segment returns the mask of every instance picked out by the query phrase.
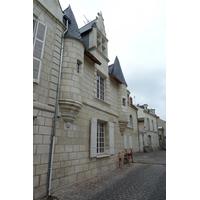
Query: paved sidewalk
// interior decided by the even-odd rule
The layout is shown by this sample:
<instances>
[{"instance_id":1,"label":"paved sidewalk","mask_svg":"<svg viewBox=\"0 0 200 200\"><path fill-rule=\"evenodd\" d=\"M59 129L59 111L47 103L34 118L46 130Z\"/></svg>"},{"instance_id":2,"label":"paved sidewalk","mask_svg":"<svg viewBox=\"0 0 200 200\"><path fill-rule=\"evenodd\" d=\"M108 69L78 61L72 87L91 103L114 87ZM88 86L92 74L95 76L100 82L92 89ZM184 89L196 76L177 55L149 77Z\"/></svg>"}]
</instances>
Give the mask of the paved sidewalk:
<instances>
[{"instance_id":1,"label":"paved sidewalk","mask_svg":"<svg viewBox=\"0 0 200 200\"><path fill-rule=\"evenodd\" d=\"M138 170L141 166L141 164L146 164L150 165L154 164L159 165L166 165L166 151L153 151L155 152L143 153L134 153L133 155L133 159L134 163L130 163L130 167L128 164L123 165L122 169L117 168L117 169L106 171L108 172L103 172L90 179L84 180L78 183L71 185L65 187L52 193L52 196L48 198L44 198L44 200L51 200L55 199L64 200L75 200L75 199L79 200L83 200L90 199L92 195L93 196L107 187L111 184L116 182L130 172L134 170Z\"/></svg>"}]
</instances>

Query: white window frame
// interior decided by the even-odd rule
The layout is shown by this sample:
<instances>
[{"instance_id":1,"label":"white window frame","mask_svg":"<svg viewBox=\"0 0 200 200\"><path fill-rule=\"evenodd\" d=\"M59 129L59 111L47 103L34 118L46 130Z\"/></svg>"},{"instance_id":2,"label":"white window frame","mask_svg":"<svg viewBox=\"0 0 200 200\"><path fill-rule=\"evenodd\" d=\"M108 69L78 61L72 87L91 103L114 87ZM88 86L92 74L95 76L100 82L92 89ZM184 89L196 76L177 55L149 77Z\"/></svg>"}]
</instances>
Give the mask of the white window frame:
<instances>
[{"instance_id":1,"label":"white window frame","mask_svg":"<svg viewBox=\"0 0 200 200\"><path fill-rule=\"evenodd\" d=\"M92 158L97 157L97 158L110 156L110 155L114 154L114 123L108 121L108 122L95 118L97 117L92 117L91 120L91 125L90 142L90 157ZM98 129L100 128L98 124L104 124L104 151L100 152L100 147L99 143L97 146L97 138L99 137L97 133L101 132Z\"/></svg>"},{"instance_id":2,"label":"white window frame","mask_svg":"<svg viewBox=\"0 0 200 200\"><path fill-rule=\"evenodd\" d=\"M149 130L149 118L147 118L146 123L146 130Z\"/></svg>"},{"instance_id":3,"label":"white window frame","mask_svg":"<svg viewBox=\"0 0 200 200\"><path fill-rule=\"evenodd\" d=\"M97 124L97 154L105 153L105 123L101 122L98 121Z\"/></svg>"},{"instance_id":4,"label":"white window frame","mask_svg":"<svg viewBox=\"0 0 200 200\"><path fill-rule=\"evenodd\" d=\"M97 75L97 98L101 100L105 101L105 79L101 76L98 74ZM103 84L102 86L101 84L101 80L103 80ZM102 91L101 86L103 87L103 94L102 93ZM104 96L102 98L102 95Z\"/></svg>"},{"instance_id":5,"label":"white window frame","mask_svg":"<svg viewBox=\"0 0 200 200\"><path fill-rule=\"evenodd\" d=\"M34 61L39 63L38 65L38 69L35 70L37 74L37 78L33 78L33 82L37 83L37 84L39 83L41 67L43 55L45 42L47 27L45 24L40 21L33 19L35 25L33 29L33 69L34 67ZM43 40L39 39L37 36L38 30L40 25L44 26L45 29L43 35ZM37 47L41 48L40 50L41 54L40 52L40 57L35 57L34 55L34 51L36 47L36 44L37 43L35 42L43 44L41 46L37 46Z\"/></svg>"}]
</instances>

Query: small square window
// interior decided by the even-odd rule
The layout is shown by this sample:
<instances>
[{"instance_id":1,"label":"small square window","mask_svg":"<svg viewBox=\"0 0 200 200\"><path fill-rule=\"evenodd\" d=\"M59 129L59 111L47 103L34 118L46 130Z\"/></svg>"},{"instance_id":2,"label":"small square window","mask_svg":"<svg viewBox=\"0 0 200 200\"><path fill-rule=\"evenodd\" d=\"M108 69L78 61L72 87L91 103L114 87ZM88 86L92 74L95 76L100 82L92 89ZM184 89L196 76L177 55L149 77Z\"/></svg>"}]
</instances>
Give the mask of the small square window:
<instances>
[{"instance_id":1,"label":"small square window","mask_svg":"<svg viewBox=\"0 0 200 200\"><path fill-rule=\"evenodd\" d=\"M77 63L77 73L80 73L80 65L81 64Z\"/></svg>"},{"instance_id":2,"label":"small square window","mask_svg":"<svg viewBox=\"0 0 200 200\"><path fill-rule=\"evenodd\" d=\"M125 106L126 106L126 98L123 98L122 101L122 105Z\"/></svg>"}]
</instances>

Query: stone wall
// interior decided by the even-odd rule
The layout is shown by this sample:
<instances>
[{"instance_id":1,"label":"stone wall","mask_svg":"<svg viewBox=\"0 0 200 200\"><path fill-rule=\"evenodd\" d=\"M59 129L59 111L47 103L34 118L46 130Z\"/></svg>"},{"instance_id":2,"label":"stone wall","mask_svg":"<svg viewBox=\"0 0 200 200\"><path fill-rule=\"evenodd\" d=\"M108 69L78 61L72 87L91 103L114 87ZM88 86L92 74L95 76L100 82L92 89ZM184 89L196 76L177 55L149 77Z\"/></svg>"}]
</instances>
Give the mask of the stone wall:
<instances>
[{"instance_id":1,"label":"stone wall","mask_svg":"<svg viewBox=\"0 0 200 200\"><path fill-rule=\"evenodd\" d=\"M47 8L43 6L44 1L39 1L33 0L33 18L40 21L46 25L47 27L44 49L39 82L39 84L33 83L33 198L36 199L46 194L46 187L48 167L50 146L50 136L52 135L54 114L55 110L56 95L58 78L59 64L60 57L61 39L61 35L65 28L61 21L63 15L59 7L55 8L59 11L56 16L50 12ZM59 6L57 1L54 1L53 4Z\"/></svg>"}]
</instances>

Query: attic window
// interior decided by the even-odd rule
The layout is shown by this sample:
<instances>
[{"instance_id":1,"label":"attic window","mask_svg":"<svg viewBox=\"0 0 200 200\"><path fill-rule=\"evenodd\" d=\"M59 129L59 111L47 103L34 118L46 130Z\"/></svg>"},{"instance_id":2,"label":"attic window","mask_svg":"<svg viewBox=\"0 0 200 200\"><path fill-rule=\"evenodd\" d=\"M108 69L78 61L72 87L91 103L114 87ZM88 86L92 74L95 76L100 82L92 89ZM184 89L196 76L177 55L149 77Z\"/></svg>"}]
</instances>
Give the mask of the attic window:
<instances>
[{"instance_id":1,"label":"attic window","mask_svg":"<svg viewBox=\"0 0 200 200\"><path fill-rule=\"evenodd\" d=\"M107 56L107 40L98 30L97 33L97 46L98 50L106 56Z\"/></svg>"}]
</instances>

